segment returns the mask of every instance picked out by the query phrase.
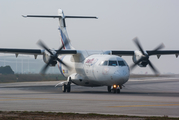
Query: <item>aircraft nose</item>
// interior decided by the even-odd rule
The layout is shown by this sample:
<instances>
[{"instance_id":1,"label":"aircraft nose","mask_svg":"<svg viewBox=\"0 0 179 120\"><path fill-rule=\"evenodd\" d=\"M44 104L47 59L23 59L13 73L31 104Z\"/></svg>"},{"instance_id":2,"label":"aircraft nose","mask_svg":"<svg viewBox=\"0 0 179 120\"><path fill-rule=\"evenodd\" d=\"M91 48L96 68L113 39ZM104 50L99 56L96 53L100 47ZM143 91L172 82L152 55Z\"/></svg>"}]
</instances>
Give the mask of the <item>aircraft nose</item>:
<instances>
[{"instance_id":1,"label":"aircraft nose","mask_svg":"<svg viewBox=\"0 0 179 120\"><path fill-rule=\"evenodd\" d=\"M129 71L126 69L120 69L122 70L118 70L114 72L114 76L128 76L129 75Z\"/></svg>"},{"instance_id":2,"label":"aircraft nose","mask_svg":"<svg viewBox=\"0 0 179 120\"><path fill-rule=\"evenodd\" d=\"M122 68L120 69L115 71L113 75L113 78L114 80L122 82L122 81L125 82L128 80L129 76L129 74L130 74L128 69L126 68Z\"/></svg>"}]
</instances>

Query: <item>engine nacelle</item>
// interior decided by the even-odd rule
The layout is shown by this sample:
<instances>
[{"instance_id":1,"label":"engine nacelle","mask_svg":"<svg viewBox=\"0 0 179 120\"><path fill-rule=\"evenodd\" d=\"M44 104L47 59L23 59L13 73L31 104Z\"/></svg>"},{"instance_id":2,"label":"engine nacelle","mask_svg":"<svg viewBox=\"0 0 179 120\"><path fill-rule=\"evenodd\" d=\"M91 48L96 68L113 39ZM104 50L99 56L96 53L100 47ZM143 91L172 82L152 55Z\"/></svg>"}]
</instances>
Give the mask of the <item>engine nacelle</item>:
<instances>
[{"instance_id":1,"label":"engine nacelle","mask_svg":"<svg viewBox=\"0 0 179 120\"><path fill-rule=\"evenodd\" d=\"M50 56L48 54L44 53L43 56L43 61L47 64L50 58ZM50 65L51 66L55 66L57 63L57 61L52 61Z\"/></svg>"},{"instance_id":2,"label":"engine nacelle","mask_svg":"<svg viewBox=\"0 0 179 120\"><path fill-rule=\"evenodd\" d=\"M137 61L143 57L144 57L144 56L141 51L136 50L135 52L134 50L134 56L132 58L133 62L136 63L137 63ZM138 66L142 67L146 67L148 63L147 60L144 59L144 60L139 63L138 62ZM147 54L146 50L145 52L144 50L145 54Z\"/></svg>"}]
</instances>

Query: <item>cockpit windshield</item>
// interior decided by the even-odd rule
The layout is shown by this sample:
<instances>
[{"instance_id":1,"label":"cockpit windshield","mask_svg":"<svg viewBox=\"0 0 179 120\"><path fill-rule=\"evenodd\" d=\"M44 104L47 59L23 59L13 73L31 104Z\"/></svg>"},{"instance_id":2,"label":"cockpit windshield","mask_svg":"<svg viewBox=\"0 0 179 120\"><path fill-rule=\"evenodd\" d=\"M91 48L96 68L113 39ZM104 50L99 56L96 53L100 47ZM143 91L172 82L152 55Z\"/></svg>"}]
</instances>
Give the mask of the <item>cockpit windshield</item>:
<instances>
[{"instance_id":1,"label":"cockpit windshield","mask_svg":"<svg viewBox=\"0 0 179 120\"><path fill-rule=\"evenodd\" d=\"M108 65L108 61L103 61L99 64L102 66L107 66Z\"/></svg>"},{"instance_id":2,"label":"cockpit windshield","mask_svg":"<svg viewBox=\"0 0 179 120\"><path fill-rule=\"evenodd\" d=\"M127 65L123 62L125 61L118 61L119 66L125 66Z\"/></svg>"},{"instance_id":3,"label":"cockpit windshield","mask_svg":"<svg viewBox=\"0 0 179 120\"><path fill-rule=\"evenodd\" d=\"M98 65L105 66L127 66L125 62L121 60L119 61L112 60L106 61L108 60L104 61L100 61L102 62Z\"/></svg>"},{"instance_id":4,"label":"cockpit windshield","mask_svg":"<svg viewBox=\"0 0 179 120\"><path fill-rule=\"evenodd\" d=\"M117 66L117 61L109 61L108 67L109 66Z\"/></svg>"}]
</instances>

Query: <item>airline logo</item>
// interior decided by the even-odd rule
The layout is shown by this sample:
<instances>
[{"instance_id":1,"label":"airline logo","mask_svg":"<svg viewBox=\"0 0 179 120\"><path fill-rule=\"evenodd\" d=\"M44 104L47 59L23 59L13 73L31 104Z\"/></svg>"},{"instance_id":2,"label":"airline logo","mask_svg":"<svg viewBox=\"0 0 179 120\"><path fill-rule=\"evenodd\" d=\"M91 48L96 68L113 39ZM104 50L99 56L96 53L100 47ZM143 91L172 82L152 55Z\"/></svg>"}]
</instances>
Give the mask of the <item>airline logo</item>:
<instances>
[{"instance_id":1,"label":"airline logo","mask_svg":"<svg viewBox=\"0 0 179 120\"><path fill-rule=\"evenodd\" d=\"M94 58L93 58L91 59L87 59L85 63L87 66L92 66L99 60Z\"/></svg>"}]
</instances>

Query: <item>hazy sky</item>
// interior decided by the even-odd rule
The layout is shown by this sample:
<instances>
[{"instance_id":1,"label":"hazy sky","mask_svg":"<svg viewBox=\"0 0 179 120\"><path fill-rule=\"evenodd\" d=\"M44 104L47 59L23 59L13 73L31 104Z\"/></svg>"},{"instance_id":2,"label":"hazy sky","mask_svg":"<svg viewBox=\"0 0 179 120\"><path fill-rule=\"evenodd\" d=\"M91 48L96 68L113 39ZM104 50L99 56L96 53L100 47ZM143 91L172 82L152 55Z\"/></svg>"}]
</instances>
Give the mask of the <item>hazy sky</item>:
<instances>
[{"instance_id":1,"label":"hazy sky","mask_svg":"<svg viewBox=\"0 0 179 120\"><path fill-rule=\"evenodd\" d=\"M137 48L133 43L132 39L137 36L142 44L144 49L148 50L152 50L161 43L165 43L165 50L171 49L172 50L179 50L179 0L105 0L42 0L0 0L0 48L39 48L36 44L39 39L41 39L51 48L59 49L60 43L60 39L58 30L58 19L29 18L24 18L20 15L32 14L53 15L57 15L57 10L60 8L64 10L65 15L89 15L96 16L100 19L66 19L68 33L73 45L76 49L85 50L136 50ZM171 72L174 73L179 73L179 58L169 55L171 56L163 56L158 60L156 56L150 57L150 59L154 65L158 68L161 73ZM139 67L132 72L136 73L145 72L151 73L150 67L144 68L139 68ZM132 57L123 57L129 65L132 64Z\"/></svg>"}]
</instances>

